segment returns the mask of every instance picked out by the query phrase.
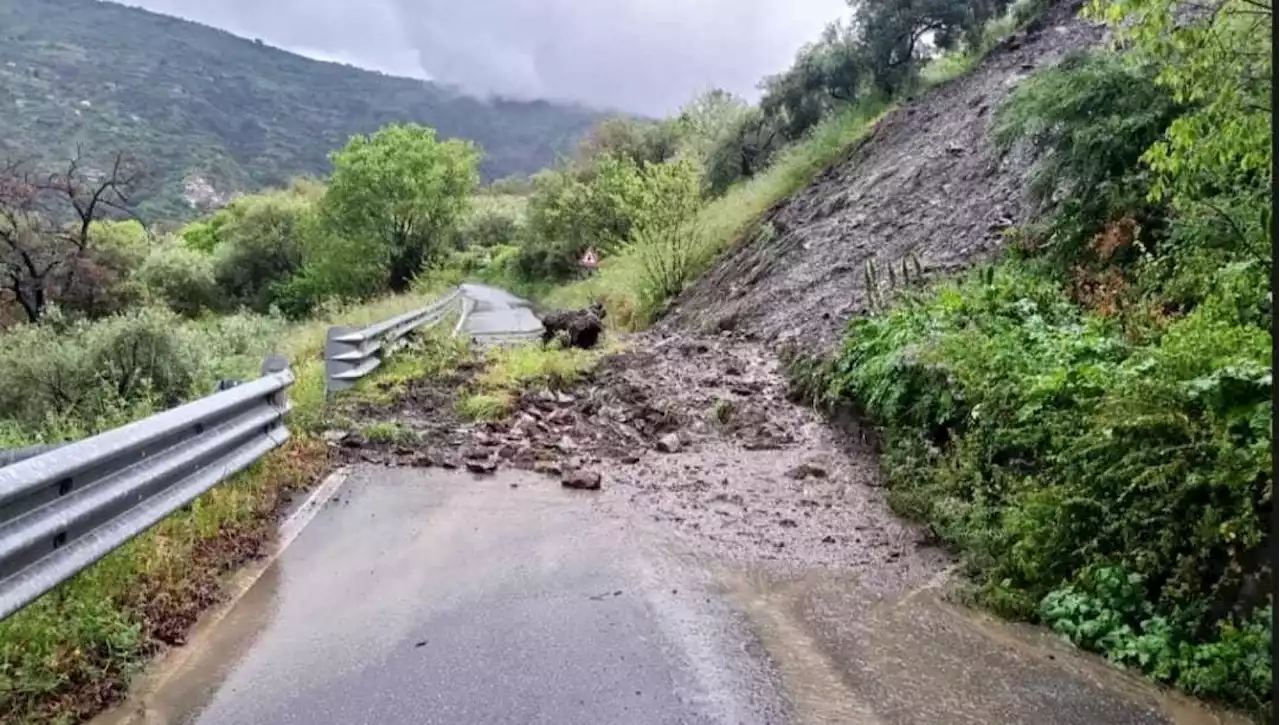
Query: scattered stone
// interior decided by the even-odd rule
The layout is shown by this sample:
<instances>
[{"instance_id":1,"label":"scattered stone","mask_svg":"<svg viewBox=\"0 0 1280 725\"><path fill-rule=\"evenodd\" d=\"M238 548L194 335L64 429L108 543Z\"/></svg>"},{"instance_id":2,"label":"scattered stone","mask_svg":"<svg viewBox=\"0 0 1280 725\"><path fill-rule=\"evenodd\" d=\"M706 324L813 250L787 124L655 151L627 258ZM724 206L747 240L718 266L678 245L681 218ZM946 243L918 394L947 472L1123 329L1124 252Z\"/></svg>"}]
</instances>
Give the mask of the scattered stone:
<instances>
[{"instance_id":1,"label":"scattered stone","mask_svg":"<svg viewBox=\"0 0 1280 725\"><path fill-rule=\"evenodd\" d=\"M803 480L807 478L826 478L828 474L827 468L816 462L809 461L801 464L791 469L786 473L787 477L796 480Z\"/></svg>"},{"instance_id":2,"label":"scattered stone","mask_svg":"<svg viewBox=\"0 0 1280 725\"><path fill-rule=\"evenodd\" d=\"M779 525L785 528L796 528L799 524L793 519L788 518L784 518L779 521Z\"/></svg>"},{"instance_id":3,"label":"scattered stone","mask_svg":"<svg viewBox=\"0 0 1280 725\"><path fill-rule=\"evenodd\" d=\"M321 435L322 439L331 445L335 445L349 437L351 435L350 431L334 429L324 431Z\"/></svg>"},{"instance_id":4,"label":"scattered stone","mask_svg":"<svg viewBox=\"0 0 1280 725\"><path fill-rule=\"evenodd\" d=\"M459 467L457 460L451 457L445 457L437 460L437 465L444 469L453 470Z\"/></svg>"},{"instance_id":5,"label":"scattered stone","mask_svg":"<svg viewBox=\"0 0 1280 725\"><path fill-rule=\"evenodd\" d=\"M546 461L541 460L533 462L533 470L539 473L551 475L559 475L562 471L562 467L560 463L556 461Z\"/></svg>"},{"instance_id":6,"label":"scattered stone","mask_svg":"<svg viewBox=\"0 0 1280 725\"><path fill-rule=\"evenodd\" d=\"M490 452L479 448L468 448L463 453L463 458L470 461L486 459L490 456Z\"/></svg>"},{"instance_id":7,"label":"scattered stone","mask_svg":"<svg viewBox=\"0 0 1280 725\"><path fill-rule=\"evenodd\" d=\"M822 543L827 544L832 544L836 543L836 538L832 535L827 535L822 538Z\"/></svg>"},{"instance_id":8,"label":"scattered stone","mask_svg":"<svg viewBox=\"0 0 1280 725\"><path fill-rule=\"evenodd\" d=\"M507 460L513 459L517 454L519 449L514 444L508 443L504 443L497 449L496 454L500 459Z\"/></svg>"},{"instance_id":9,"label":"scattered stone","mask_svg":"<svg viewBox=\"0 0 1280 725\"><path fill-rule=\"evenodd\" d=\"M600 490L602 481L601 474L597 471L593 471L581 469L566 472L563 476L561 482L562 486L567 488L583 490Z\"/></svg>"},{"instance_id":10,"label":"scattered stone","mask_svg":"<svg viewBox=\"0 0 1280 725\"><path fill-rule=\"evenodd\" d=\"M466 461L466 469L470 472L476 474L489 474L495 471L497 467L496 462L487 460L483 461L473 460Z\"/></svg>"},{"instance_id":11,"label":"scattered stone","mask_svg":"<svg viewBox=\"0 0 1280 725\"><path fill-rule=\"evenodd\" d=\"M670 433L661 437L658 441L655 447L658 451L666 453L677 453L682 449L683 445L679 436L675 433Z\"/></svg>"},{"instance_id":12,"label":"scattered stone","mask_svg":"<svg viewBox=\"0 0 1280 725\"><path fill-rule=\"evenodd\" d=\"M623 464L632 465L637 464L640 460L640 456L633 454L626 454L619 459Z\"/></svg>"}]
</instances>

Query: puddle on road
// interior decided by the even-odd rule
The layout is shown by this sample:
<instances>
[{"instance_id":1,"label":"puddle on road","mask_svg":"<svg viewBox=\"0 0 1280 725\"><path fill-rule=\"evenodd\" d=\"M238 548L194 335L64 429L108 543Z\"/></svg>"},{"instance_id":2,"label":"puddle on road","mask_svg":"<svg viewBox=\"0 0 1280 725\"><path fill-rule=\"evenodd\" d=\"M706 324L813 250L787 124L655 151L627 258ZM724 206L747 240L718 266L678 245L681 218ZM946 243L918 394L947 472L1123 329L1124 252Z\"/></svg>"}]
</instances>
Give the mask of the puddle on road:
<instances>
[{"instance_id":1,"label":"puddle on road","mask_svg":"<svg viewBox=\"0 0 1280 725\"><path fill-rule=\"evenodd\" d=\"M945 576L897 596L874 595L854 578L835 571L813 571L797 576L738 569L721 576L727 598L755 624L760 638L782 676L798 725L914 725L920 723L1063 725L1245 725L1250 721L1231 714L1214 712L1186 698L1161 691L1149 683L1080 652L1041 629L1009 623L943 601Z\"/></svg>"}]
</instances>

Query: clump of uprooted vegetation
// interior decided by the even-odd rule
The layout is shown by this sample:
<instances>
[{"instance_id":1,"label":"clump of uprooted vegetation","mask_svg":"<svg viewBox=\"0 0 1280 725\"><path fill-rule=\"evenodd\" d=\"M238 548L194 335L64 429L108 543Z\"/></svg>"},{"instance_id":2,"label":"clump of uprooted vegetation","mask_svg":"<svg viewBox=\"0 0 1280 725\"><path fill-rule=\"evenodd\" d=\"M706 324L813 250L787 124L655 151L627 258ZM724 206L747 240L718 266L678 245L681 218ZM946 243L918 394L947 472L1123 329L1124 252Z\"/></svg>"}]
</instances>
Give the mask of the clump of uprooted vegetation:
<instances>
[{"instance_id":1,"label":"clump of uprooted vegetation","mask_svg":"<svg viewBox=\"0 0 1280 725\"><path fill-rule=\"evenodd\" d=\"M1023 84L1002 107L995 133L1006 147L1029 143L1049 152L1035 169L1031 192L1042 204L1042 222L1020 231L1011 258L956 281L888 293L877 314L851 322L843 348L829 361L796 363L798 386L822 406L854 408L882 428L891 501L962 553L981 601L1006 614L1041 621L1077 644L1196 695L1262 713L1273 705L1272 619L1275 585L1271 362L1273 306L1267 283L1274 246L1269 206L1271 57L1269 8L1232 0L1189 22L1174 24L1175 3L1164 0L1119 0L1095 4L1090 11L1113 21L1126 49L1072 57Z\"/></svg>"}]
</instances>

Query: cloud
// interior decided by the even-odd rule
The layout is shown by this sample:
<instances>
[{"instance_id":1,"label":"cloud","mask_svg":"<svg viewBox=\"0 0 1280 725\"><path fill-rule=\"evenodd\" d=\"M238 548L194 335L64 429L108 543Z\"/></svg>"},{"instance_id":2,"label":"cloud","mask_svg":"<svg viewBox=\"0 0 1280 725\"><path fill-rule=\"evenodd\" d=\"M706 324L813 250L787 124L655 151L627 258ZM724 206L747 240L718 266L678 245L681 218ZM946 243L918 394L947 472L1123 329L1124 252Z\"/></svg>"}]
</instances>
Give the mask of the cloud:
<instances>
[{"instance_id":1,"label":"cloud","mask_svg":"<svg viewBox=\"0 0 1280 725\"><path fill-rule=\"evenodd\" d=\"M716 85L752 98L759 78L788 66L798 46L816 37L826 23L846 13L845 0L223 0L132 0L133 4L206 23L315 57L331 59L397 74L431 78L456 84L471 92L523 98L571 99L597 106L656 115L670 113L700 90Z\"/></svg>"}]
</instances>

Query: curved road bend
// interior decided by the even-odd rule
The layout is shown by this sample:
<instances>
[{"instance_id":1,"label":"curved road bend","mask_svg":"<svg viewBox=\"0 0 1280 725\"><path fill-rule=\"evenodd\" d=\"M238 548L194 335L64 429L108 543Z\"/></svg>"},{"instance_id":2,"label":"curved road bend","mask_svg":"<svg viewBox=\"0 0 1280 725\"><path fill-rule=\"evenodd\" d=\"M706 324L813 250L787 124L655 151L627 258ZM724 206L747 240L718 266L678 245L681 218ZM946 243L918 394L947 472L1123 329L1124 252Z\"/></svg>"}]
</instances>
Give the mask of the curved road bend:
<instances>
[{"instance_id":1,"label":"curved road bend","mask_svg":"<svg viewBox=\"0 0 1280 725\"><path fill-rule=\"evenodd\" d=\"M105 725L460 725L485 724L610 725L932 725L936 723L1056 725L1209 725L1223 720L1065 650L1034 642L1014 628L955 610L926 588L891 601L867 600L865 585L837 571L817 569L778 579L768 572L727 568L675 545L666 531L595 494L567 491L540 475L509 470L481 479L457 472L360 466L294 541L230 610L139 681L126 704L99 719ZM463 290L475 305L463 329L482 340L537 333L527 303L495 288L467 285Z\"/></svg>"}]
</instances>

